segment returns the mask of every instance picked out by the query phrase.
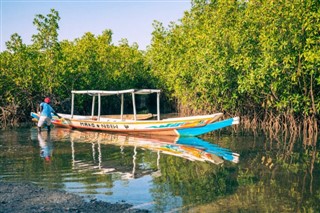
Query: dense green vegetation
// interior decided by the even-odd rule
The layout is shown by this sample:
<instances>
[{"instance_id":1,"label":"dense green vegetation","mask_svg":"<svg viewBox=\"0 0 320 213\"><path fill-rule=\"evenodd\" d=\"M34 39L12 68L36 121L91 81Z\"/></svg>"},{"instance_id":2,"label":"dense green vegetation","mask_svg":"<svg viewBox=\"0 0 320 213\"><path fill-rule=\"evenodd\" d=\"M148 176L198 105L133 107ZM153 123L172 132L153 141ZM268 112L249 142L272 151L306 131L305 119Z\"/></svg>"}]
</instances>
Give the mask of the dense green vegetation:
<instances>
[{"instance_id":1,"label":"dense green vegetation","mask_svg":"<svg viewBox=\"0 0 320 213\"><path fill-rule=\"evenodd\" d=\"M51 9L51 13L46 16L37 15L34 22L38 30L38 34L33 36L33 44L29 46L23 44L20 36L16 34L12 35L11 40L7 42L7 51L1 52L1 66L0 91L1 99L0 101L2 126L10 125L14 125L18 122L29 118L30 111L34 111L40 102L46 96L52 97L54 106L64 111L70 111L70 106L63 104L69 100L71 90L92 89L110 90L134 88L151 87L152 79L147 68L144 64L144 56L136 44L129 46L127 40L123 39L118 47L112 44L112 31L106 30L100 35L96 36L91 33L87 33L80 38L73 41L64 41L58 42L57 36L59 15L57 11ZM79 100L83 102L86 100Z\"/></svg>"},{"instance_id":2,"label":"dense green vegetation","mask_svg":"<svg viewBox=\"0 0 320 213\"><path fill-rule=\"evenodd\" d=\"M270 0L262 1L213 1L195 0L190 11L186 12L179 25L174 23L167 29L160 23L155 23L151 47L148 51L147 56L152 72L160 79L159 83L160 87L165 88L177 99L181 110L187 113L219 111L224 110L233 114L237 114L270 123L274 126L282 121L295 124L295 120L318 117L320 108L320 2L311 0L275 1Z\"/></svg>"},{"instance_id":3,"label":"dense green vegetation","mask_svg":"<svg viewBox=\"0 0 320 213\"><path fill-rule=\"evenodd\" d=\"M125 39L119 46L112 45L112 30L106 30L100 35L96 36L89 32L74 41L58 41L58 22L60 18L58 12L53 9L47 16L36 15L34 22L39 34L33 36L33 44L28 46L23 43L19 35L14 34L7 43L7 51L0 53L1 61L0 86L1 126L13 125L28 118L29 113L44 96L49 95L55 100L54 104L61 106L63 101L67 100L72 89L118 89L156 87L164 90L168 98L175 101L178 110L185 114L210 113L217 111L225 111L233 115L240 115L245 126L254 127L261 123L264 128L270 128L279 131L281 123L294 130L299 130L300 124L311 133L316 127L320 109L320 2L312 0L275 1L271 0L261 1L253 0L247 1L193 0L190 11L186 11L180 23L173 23L167 28L158 22L154 22L154 30L151 44L145 52L139 50L135 43L131 47Z\"/></svg>"}]
</instances>

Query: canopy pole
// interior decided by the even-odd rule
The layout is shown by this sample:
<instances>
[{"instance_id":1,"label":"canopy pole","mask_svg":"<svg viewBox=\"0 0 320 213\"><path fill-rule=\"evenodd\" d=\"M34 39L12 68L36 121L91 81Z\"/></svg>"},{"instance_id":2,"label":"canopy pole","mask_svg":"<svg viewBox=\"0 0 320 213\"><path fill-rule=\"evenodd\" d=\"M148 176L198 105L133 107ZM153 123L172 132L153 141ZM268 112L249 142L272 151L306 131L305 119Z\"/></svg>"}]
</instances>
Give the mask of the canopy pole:
<instances>
[{"instance_id":1,"label":"canopy pole","mask_svg":"<svg viewBox=\"0 0 320 213\"><path fill-rule=\"evenodd\" d=\"M93 95L92 102L92 111L91 115L92 119L94 118L94 114L95 104L95 95Z\"/></svg>"},{"instance_id":2,"label":"canopy pole","mask_svg":"<svg viewBox=\"0 0 320 213\"><path fill-rule=\"evenodd\" d=\"M124 111L123 113L124 107L124 94L121 94L121 120L123 120L123 115Z\"/></svg>"},{"instance_id":3,"label":"canopy pole","mask_svg":"<svg viewBox=\"0 0 320 213\"><path fill-rule=\"evenodd\" d=\"M132 96L133 108L134 120L136 120L137 119L136 114L136 109L135 98L135 94L136 93L132 92Z\"/></svg>"},{"instance_id":4,"label":"canopy pole","mask_svg":"<svg viewBox=\"0 0 320 213\"><path fill-rule=\"evenodd\" d=\"M71 104L71 118L73 118L74 110L74 93L72 93Z\"/></svg>"},{"instance_id":5,"label":"canopy pole","mask_svg":"<svg viewBox=\"0 0 320 213\"><path fill-rule=\"evenodd\" d=\"M100 121L101 109L101 93L99 93L98 96L98 121Z\"/></svg>"},{"instance_id":6,"label":"canopy pole","mask_svg":"<svg viewBox=\"0 0 320 213\"><path fill-rule=\"evenodd\" d=\"M160 94L158 91L157 96L157 119L159 122L160 118Z\"/></svg>"}]
</instances>

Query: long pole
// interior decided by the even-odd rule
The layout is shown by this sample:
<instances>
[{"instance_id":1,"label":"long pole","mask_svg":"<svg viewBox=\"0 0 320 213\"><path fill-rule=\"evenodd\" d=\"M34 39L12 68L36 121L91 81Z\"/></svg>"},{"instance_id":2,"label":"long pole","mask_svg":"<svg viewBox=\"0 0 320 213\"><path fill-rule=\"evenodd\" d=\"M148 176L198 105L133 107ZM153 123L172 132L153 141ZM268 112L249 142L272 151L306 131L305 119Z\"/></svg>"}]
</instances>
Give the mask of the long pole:
<instances>
[{"instance_id":1,"label":"long pole","mask_svg":"<svg viewBox=\"0 0 320 213\"><path fill-rule=\"evenodd\" d=\"M132 92L132 98L133 106L134 120L136 120L136 109L135 98L135 94L136 93Z\"/></svg>"},{"instance_id":2,"label":"long pole","mask_svg":"<svg viewBox=\"0 0 320 213\"><path fill-rule=\"evenodd\" d=\"M71 118L73 118L74 110L74 93L72 93L71 107Z\"/></svg>"},{"instance_id":3,"label":"long pole","mask_svg":"<svg viewBox=\"0 0 320 213\"><path fill-rule=\"evenodd\" d=\"M123 115L124 111L123 113L124 107L124 94L121 94L121 120L123 120Z\"/></svg>"},{"instance_id":4,"label":"long pole","mask_svg":"<svg viewBox=\"0 0 320 213\"><path fill-rule=\"evenodd\" d=\"M91 114L93 120L94 115L95 101L95 95L93 95L92 102L92 113Z\"/></svg>"},{"instance_id":5,"label":"long pole","mask_svg":"<svg viewBox=\"0 0 320 213\"><path fill-rule=\"evenodd\" d=\"M101 95L99 92L98 97L98 121L100 121L101 109Z\"/></svg>"},{"instance_id":6,"label":"long pole","mask_svg":"<svg viewBox=\"0 0 320 213\"><path fill-rule=\"evenodd\" d=\"M157 119L159 122L160 118L160 94L158 91L157 96Z\"/></svg>"}]
</instances>

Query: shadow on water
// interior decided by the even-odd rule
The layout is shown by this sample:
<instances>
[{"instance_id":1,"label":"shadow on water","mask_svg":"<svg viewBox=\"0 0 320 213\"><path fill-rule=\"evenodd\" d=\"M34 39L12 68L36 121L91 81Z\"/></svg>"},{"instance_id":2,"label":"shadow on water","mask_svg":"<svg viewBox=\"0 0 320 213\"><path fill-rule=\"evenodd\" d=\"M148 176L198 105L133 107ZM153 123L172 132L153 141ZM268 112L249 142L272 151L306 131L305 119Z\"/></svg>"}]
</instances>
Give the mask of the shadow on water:
<instances>
[{"instance_id":1,"label":"shadow on water","mask_svg":"<svg viewBox=\"0 0 320 213\"><path fill-rule=\"evenodd\" d=\"M233 137L227 136L200 138L188 138L137 136L82 131L54 128L49 135L45 131L38 134L36 129L12 131L3 131L0 137L0 181L24 181L33 182L44 187L61 189L84 196L88 201L93 199L111 202L120 202L125 201L132 204L137 208L144 208L156 212L194 212L251 211L255 212L276 211L294 212L304 210L317 212L319 208L320 189L319 170L319 153L317 147L296 139L279 138L271 140L264 137L242 136Z\"/></svg>"}]
</instances>

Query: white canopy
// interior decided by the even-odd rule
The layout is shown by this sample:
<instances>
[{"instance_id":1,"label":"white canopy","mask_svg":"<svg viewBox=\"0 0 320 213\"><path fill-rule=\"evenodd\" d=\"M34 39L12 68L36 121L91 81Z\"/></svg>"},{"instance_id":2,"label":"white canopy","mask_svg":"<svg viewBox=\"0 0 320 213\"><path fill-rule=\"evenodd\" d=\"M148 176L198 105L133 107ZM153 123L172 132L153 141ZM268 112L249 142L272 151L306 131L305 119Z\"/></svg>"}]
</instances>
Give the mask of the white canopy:
<instances>
[{"instance_id":1,"label":"white canopy","mask_svg":"<svg viewBox=\"0 0 320 213\"><path fill-rule=\"evenodd\" d=\"M136 119L136 111L135 94L144 95L155 93L157 93L157 119L160 120L160 94L161 90L157 89L130 89L126 90L109 91L103 90L74 90L71 92L72 94L71 117L73 117L74 111L74 95L77 94L87 94L91 96L93 96L92 103L92 117L94 116L95 98L97 95L98 97L98 120L100 120L101 106L101 96L117 95L121 95L121 120L123 117L123 108L124 104L123 95L126 94L132 94L133 109L134 117L135 121Z\"/></svg>"},{"instance_id":2,"label":"white canopy","mask_svg":"<svg viewBox=\"0 0 320 213\"><path fill-rule=\"evenodd\" d=\"M127 90L107 91L105 90L73 90L72 93L75 94L87 94L92 96L94 95L98 96L99 94L102 96L112 95L125 94L145 94L160 93L161 91L162 90L154 89L129 89Z\"/></svg>"}]
</instances>

